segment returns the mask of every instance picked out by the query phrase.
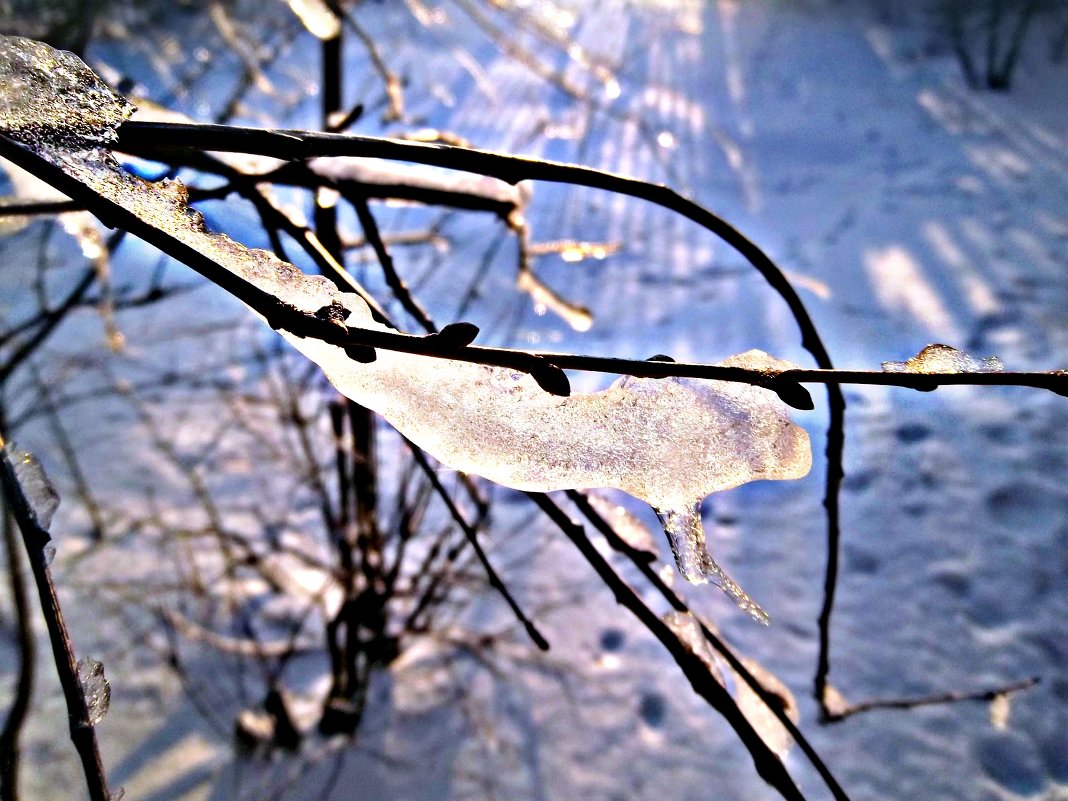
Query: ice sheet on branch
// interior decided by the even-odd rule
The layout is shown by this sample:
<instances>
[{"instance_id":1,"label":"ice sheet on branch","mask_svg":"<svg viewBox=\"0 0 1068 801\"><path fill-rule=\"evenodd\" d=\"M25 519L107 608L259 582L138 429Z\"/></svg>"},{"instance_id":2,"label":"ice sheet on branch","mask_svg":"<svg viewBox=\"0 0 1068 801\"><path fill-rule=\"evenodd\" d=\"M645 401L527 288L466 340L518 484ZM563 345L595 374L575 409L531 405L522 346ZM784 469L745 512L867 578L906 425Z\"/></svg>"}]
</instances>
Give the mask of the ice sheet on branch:
<instances>
[{"instance_id":1,"label":"ice sheet on branch","mask_svg":"<svg viewBox=\"0 0 1068 801\"><path fill-rule=\"evenodd\" d=\"M925 347L915 356L904 362L883 362L882 367L885 372L910 373L959 373L976 372L981 373L1000 372L1004 369L1001 361L996 357L977 359L958 349L942 344L932 344Z\"/></svg>"},{"instance_id":2,"label":"ice sheet on branch","mask_svg":"<svg viewBox=\"0 0 1068 801\"><path fill-rule=\"evenodd\" d=\"M200 214L188 207L188 192L180 181L148 182L123 169L105 146L115 140L117 127L133 113L133 106L114 93L76 56L41 43L16 37L0 37L0 132L17 141L97 193L157 229L215 261L219 265L304 312L312 313L330 303L336 291L325 277L310 277L266 251L249 249L223 235L207 232ZM71 128L63 128L63 119L72 119Z\"/></svg>"},{"instance_id":3,"label":"ice sheet on branch","mask_svg":"<svg viewBox=\"0 0 1068 801\"><path fill-rule=\"evenodd\" d=\"M129 116L131 106L113 93L72 53L57 50L43 43L18 37L0 37L0 48L3 52L0 62L0 114L5 132L29 144L40 143L55 147L72 146L81 147L88 143L105 144L114 140L116 127Z\"/></svg>"},{"instance_id":4,"label":"ice sheet on branch","mask_svg":"<svg viewBox=\"0 0 1068 801\"><path fill-rule=\"evenodd\" d=\"M811 451L807 433L789 420L787 408L773 392L745 384L681 378L648 379L624 377L602 392L558 397L543 392L529 375L498 368L381 350L371 365L350 361L341 349L320 341L291 339L295 346L319 364L340 392L383 415L408 438L446 464L517 489L535 491L608 487L620 489L654 506L670 538L680 571L692 582L712 581L757 619L766 620L764 613L719 567L707 552L699 505L708 494L755 480L799 478L810 469ZM757 350L727 359L723 364L768 372L794 368ZM381 328L356 296L339 297L351 313L346 323L370 329Z\"/></svg>"},{"instance_id":5,"label":"ice sheet on branch","mask_svg":"<svg viewBox=\"0 0 1068 801\"><path fill-rule=\"evenodd\" d=\"M806 475L812 462L807 432L790 421L787 408L773 392L746 384L681 378L648 379L624 377L602 392L559 397L545 393L529 375L505 369L379 349L377 360L367 365L350 360L341 347L282 333L299 350L318 364L342 393L382 415L403 434L447 466L527 491L615 487L654 506L667 532L681 572L693 583L712 581L758 620L766 621L765 613L723 572L707 552L699 505L708 494L759 479L791 479ZM178 182L149 183L123 170L104 147L131 109L75 57L27 40L5 38L0 44L0 75L25 71L32 75L0 88L0 129L102 196L247 281L304 312L312 313L336 303L347 309L346 325L385 331L358 296L340 292L324 277L310 277L265 251L248 249L225 236L206 232L201 216L188 208L186 189ZM43 135L27 121L36 116L35 103L5 96L43 83L37 74L59 63L59 83L41 91L52 103L71 101L80 134ZM756 350L727 359L723 364L771 373L797 367ZM59 119L63 108L47 112Z\"/></svg>"}]
</instances>

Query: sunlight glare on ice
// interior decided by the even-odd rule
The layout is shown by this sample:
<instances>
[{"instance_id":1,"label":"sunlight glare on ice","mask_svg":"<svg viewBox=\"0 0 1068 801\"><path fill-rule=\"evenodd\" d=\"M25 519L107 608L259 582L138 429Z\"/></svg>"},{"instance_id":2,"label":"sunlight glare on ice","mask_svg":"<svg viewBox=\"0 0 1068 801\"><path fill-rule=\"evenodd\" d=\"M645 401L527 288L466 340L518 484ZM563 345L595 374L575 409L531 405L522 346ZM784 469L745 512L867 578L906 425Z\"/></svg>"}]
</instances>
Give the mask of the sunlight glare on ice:
<instances>
[{"instance_id":1,"label":"sunlight glare on ice","mask_svg":"<svg viewBox=\"0 0 1068 801\"><path fill-rule=\"evenodd\" d=\"M996 357L977 359L962 351L943 344L931 344L922 349L917 355L904 362L883 362L882 367L885 372L929 373L959 373L976 372L981 373L1000 372L1004 369L1001 361Z\"/></svg>"}]
</instances>

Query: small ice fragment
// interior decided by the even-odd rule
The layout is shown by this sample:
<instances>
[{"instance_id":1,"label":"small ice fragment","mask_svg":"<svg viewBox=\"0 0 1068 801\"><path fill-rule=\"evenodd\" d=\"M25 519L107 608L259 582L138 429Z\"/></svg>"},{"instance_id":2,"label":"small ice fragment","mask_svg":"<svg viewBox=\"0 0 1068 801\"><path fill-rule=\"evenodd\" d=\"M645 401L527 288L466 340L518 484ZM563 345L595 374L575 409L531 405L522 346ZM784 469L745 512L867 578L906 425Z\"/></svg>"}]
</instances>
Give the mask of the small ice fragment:
<instances>
[{"instance_id":1,"label":"small ice fragment","mask_svg":"<svg viewBox=\"0 0 1068 801\"><path fill-rule=\"evenodd\" d=\"M286 0L287 5L300 20L308 31L321 40L330 40L338 37L341 32L341 19L332 11L324 0Z\"/></svg>"},{"instance_id":2,"label":"small ice fragment","mask_svg":"<svg viewBox=\"0 0 1068 801\"><path fill-rule=\"evenodd\" d=\"M723 667L720 660L713 652L701 629L699 622L691 612L683 612L673 611L662 617L663 621L679 639L682 644L705 664L716 681L723 685L724 681Z\"/></svg>"},{"instance_id":3,"label":"small ice fragment","mask_svg":"<svg viewBox=\"0 0 1068 801\"><path fill-rule=\"evenodd\" d=\"M56 553L56 548L54 544L50 543L44 546L43 552L46 564L50 565L53 563Z\"/></svg>"},{"instance_id":4,"label":"small ice fragment","mask_svg":"<svg viewBox=\"0 0 1068 801\"><path fill-rule=\"evenodd\" d=\"M962 351L943 344L931 344L922 349L917 355L904 362L882 362L882 368L884 372L907 373L979 373L1000 372L1004 369L1001 361L996 357L977 359Z\"/></svg>"},{"instance_id":5,"label":"small ice fragment","mask_svg":"<svg viewBox=\"0 0 1068 801\"><path fill-rule=\"evenodd\" d=\"M47 531L60 500L59 496L47 476L42 466L32 454L19 450L14 442L4 446L4 452L12 465L15 476L22 489L35 521L40 528Z\"/></svg>"},{"instance_id":6,"label":"small ice fragment","mask_svg":"<svg viewBox=\"0 0 1068 801\"><path fill-rule=\"evenodd\" d=\"M105 675L103 664L89 657L82 657L77 664L77 675L83 691L90 725L96 725L103 719L109 709L111 694L109 683Z\"/></svg>"},{"instance_id":7,"label":"small ice fragment","mask_svg":"<svg viewBox=\"0 0 1068 801\"><path fill-rule=\"evenodd\" d=\"M119 788L111 792L109 796L109 801L122 801L125 796L125 787L119 787Z\"/></svg>"},{"instance_id":8,"label":"small ice fragment","mask_svg":"<svg viewBox=\"0 0 1068 801\"><path fill-rule=\"evenodd\" d=\"M991 701L989 711L991 723L996 730L1004 730L1007 728L1011 712L1011 701L1009 693L997 693Z\"/></svg>"},{"instance_id":9,"label":"small ice fragment","mask_svg":"<svg viewBox=\"0 0 1068 801\"><path fill-rule=\"evenodd\" d=\"M771 750L782 759L795 741L778 718L750 686L735 673L735 701L742 713ZM751 659L745 658L741 661L750 674L765 690L779 701L788 718L796 723L800 717L795 697L780 679L757 662Z\"/></svg>"}]
</instances>

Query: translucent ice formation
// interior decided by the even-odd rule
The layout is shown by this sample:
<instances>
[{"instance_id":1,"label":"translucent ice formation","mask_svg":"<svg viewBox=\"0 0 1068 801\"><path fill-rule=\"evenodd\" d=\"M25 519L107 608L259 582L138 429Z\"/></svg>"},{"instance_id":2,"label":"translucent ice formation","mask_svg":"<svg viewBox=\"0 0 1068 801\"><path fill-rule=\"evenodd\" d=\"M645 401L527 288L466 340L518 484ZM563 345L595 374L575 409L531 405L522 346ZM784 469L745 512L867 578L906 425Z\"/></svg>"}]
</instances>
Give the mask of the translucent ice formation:
<instances>
[{"instance_id":1,"label":"translucent ice formation","mask_svg":"<svg viewBox=\"0 0 1068 801\"><path fill-rule=\"evenodd\" d=\"M694 584L709 581L720 587L757 620L767 621L763 611L723 572L707 552L699 505L708 494L759 479L801 478L811 467L811 451L807 433L788 419L787 408L773 392L745 384L680 378L650 379L624 377L602 392L561 397L546 394L529 375L497 368L380 350L376 362L361 365L347 358L341 349L318 340L290 338L291 343L319 365L340 392L387 418L404 435L445 464L520 490L541 491L606 487L618 488L654 506L668 535L681 573ZM756 350L728 359L721 364L769 372L794 368ZM365 304L352 294L337 296L350 312L348 325L385 330L373 321Z\"/></svg>"},{"instance_id":2,"label":"translucent ice formation","mask_svg":"<svg viewBox=\"0 0 1068 801\"><path fill-rule=\"evenodd\" d=\"M15 476L29 505L32 515L40 528L47 531L60 500L59 496L47 476L42 466L32 454L19 450L15 443L8 443L3 450L14 471Z\"/></svg>"},{"instance_id":3,"label":"translucent ice formation","mask_svg":"<svg viewBox=\"0 0 1068 801\"><path fill-rule=\"evenodd\" d=\"M922 349L917 355L904 362L883 362L882 367L885 372L932 373L1001 372L1003 368L1001 361L996 357L977 359L962 351L943 344L931 344Z\"/></svg>"},{"instance_id":4,"label":"translucent ice formation","mask_svg":"<svg viewBox=\"0 0 1068 801\"><path fill-rule=\"evenodd\" d=\"M111 694L110 685L104 673L104 667L100 662L88 657L82 657L77 664L77 675L82 688L88 713L89 723L94 726L102 720L109 709Z\"/></svg>"},{"instance_id":5,"label":"translucent ice formation","mask_svg":"<svg viewBox=\"0 0 1068 801\"><path fill-rule=\"evenodd\" d=\"M56 50L43 43L16 37L0 37L0 119L4 132L28 144L40 143L55 147L71 146L81 148L87 143L103 144L113 140L115 128L129 115L130 106L113 93L72 53Z\"/></svg>"},{"instance_id":6,"label":"translucent ice formation","mask_svg":"<svg viewBox=\"0 0 1068 801\"><path fill-rule=\"evenodd\" d=\"M318 364L341 393L384 416L399 431L444 464L518 489L533 491L613 487L648 502L656 510L669 537L681 573L694 583L712 581L755 618L767 622L764 613L719 567L707 552L699 510L703 497L753 480L799 478L810 470L811 450L807 433L789 420L785 404L771 391L745 384L682 378L649 379L624 377L602 392L559 397L545 393L529 375L506 369L378 349L378 359L369 364L355 362L338 346L281 332L295 347ZM178 182L151 184L123 170L104 147L131 109L73 56L24 39L0 39L0 77L7 75L24 91L37 91L59 106L71 102L79 134L59 130L63 110L49 109L43 118L55 120L56 132L42 131L35 103L11 97L10 86L0 85L0 130L173 241L192 249L260 289L310 315L326 307L344 308L346 326L388 331L374 320L366 303L354 294L342 293L323 277L309 277L265 251L247 249L227 237L206 232L201 216L188 208L186 189ZM796 368L758 350L730 358L722 364L770 373ZM41 72L59 75L60 84L49 84Z\"/></svg>"}]
</instances>

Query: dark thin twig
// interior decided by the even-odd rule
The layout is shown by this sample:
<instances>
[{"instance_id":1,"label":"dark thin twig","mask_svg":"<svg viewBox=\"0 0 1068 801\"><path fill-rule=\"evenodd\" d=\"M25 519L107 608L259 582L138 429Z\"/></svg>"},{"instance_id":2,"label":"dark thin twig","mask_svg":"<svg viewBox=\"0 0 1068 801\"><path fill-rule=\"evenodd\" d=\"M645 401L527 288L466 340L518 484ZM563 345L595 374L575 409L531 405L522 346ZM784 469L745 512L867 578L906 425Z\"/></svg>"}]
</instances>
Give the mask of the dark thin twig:
<instances>
[{"instance_id":1,"label":"dark thin twig","mask_svg":"<svg viewBox=\"0 0 1068 801\"><path fill-rule=\"evenodd\" d=\"M366 239L373 249L382 268L387 284L394 295L406 311L429 333L437 332L437 328L426 312L414 298L395 269L393 260L385 244L366 197L359 196L351 192L344 192L344 197L353 205Z\"/></svg>"},{"instance_id":2,"label":"dark thin twig","mask_svg":"<svg viewBox=\"0 0 1068 801\"><path fill-rule=\"evenodd\" d=\"M66 317L67 313L81 303L82 299L97 278L97 272L91 267L83 273L81 278L56 309L45 311L34 322L41 321L36 331L27 339L19 344L18 348L0 366L0 384L4 383L9 376L28 358L37 350Z\"/></svg>"},{"instance_id":3,"label":"dark thin twig","mask_svg":"<svg viewBox=\"0 0 1068 801\"><path fill-rule=\"evenodd\" d=\"M342 8L340 3L335 0L327 0L330 10L350 28L360 41L367 53L373 67L384 85L388 102L388 110L383 116L383 122L399 121L405 118L405 105L402 81L387 65L373 37L359 25L353 14ZM347 126L340 123L337 127L343 130ZM328 124L332 121L327 119Z\"/></svg>"},{"instance_id":4,"label":"dark thin twig","mask_svg":"<svg viewBox=\"0 0 1068 801\"><path fill-rule=\"evenodd\" d=\"M90 720L86 698L77 674L77 661L52 577L45 548L51 538L49 533L38 524L29 502L17 478L0 435L0 477L6 502L20 530L37 586L41 605L67 707L70 737L81 760L91 801L109 801L110 795L94 727Z\"/></svg>"},{"instance_id":5,"label":"dark thin twig","mask_svg":"<svg viewBox=\"0 0 1068 801\"><path fill-rule=\"evenodd\" d=\"M981 701L990 702L999 696L1006 696L1032 688L1040 682L1040 676L1035 676L996 688L973 691L954 691L911 698L898 698L872 699L848 705L844 708L825 714L825 722L835 723L857 714L879 709L911 709L926 706L973 701Z\"/></svg>"},{"instance_id":6,"label":"dark thin twig","mask_svg":"<svg viewBox=\"0 0 1068 801\"><path fill-rule=\"evenodd\" d=\"M77 450L64 425L57 405L52 395L52 389L31 362L30 373L41 400L41 407L47 418L52 434L64 457L79 500L89 516L91 526L90 537L94 542L100 542L104 537L106 528L101 507L94 496L84 470L79 459Z\"/></svg>"},{"instance_id":7,"label":"dark thin twig","mask_svg":"<svg viewBox=\"0 0 1068 801\"><path fill-rule=\"evenodd\" d=\"M466 519L446 490L424 452L405 437L406 443L416 462L425 474L448 509L453 519L461 529L474 551L485 572L490 585L499 592L531 639L540 650L549 651L549 643L529 617L525 614L492 565L477 536L477 531Z\"/></svg>"},{"instance_id":8,"label":"dark thin twig","mask_svg":"<svg viewBox=\"0 0 1068 801\"><path fill-rule=\"evenodd\" d=\"M27 330L32 326L37 328L28 338L21 342L15 350L0 366L0 384L4 383L25 360L32 356L64 320L71 311L83 304L86 295L98 277L98 271L93 267L89 267L83 273L81 277L64 299L56 307L49 309L44 307L40 314L34 319L0 336L0 346L16 331ZM113 253L125 236L125 231L120 230L109 236L106 245L108 253Z\"/></svg>"}]
</instances>

